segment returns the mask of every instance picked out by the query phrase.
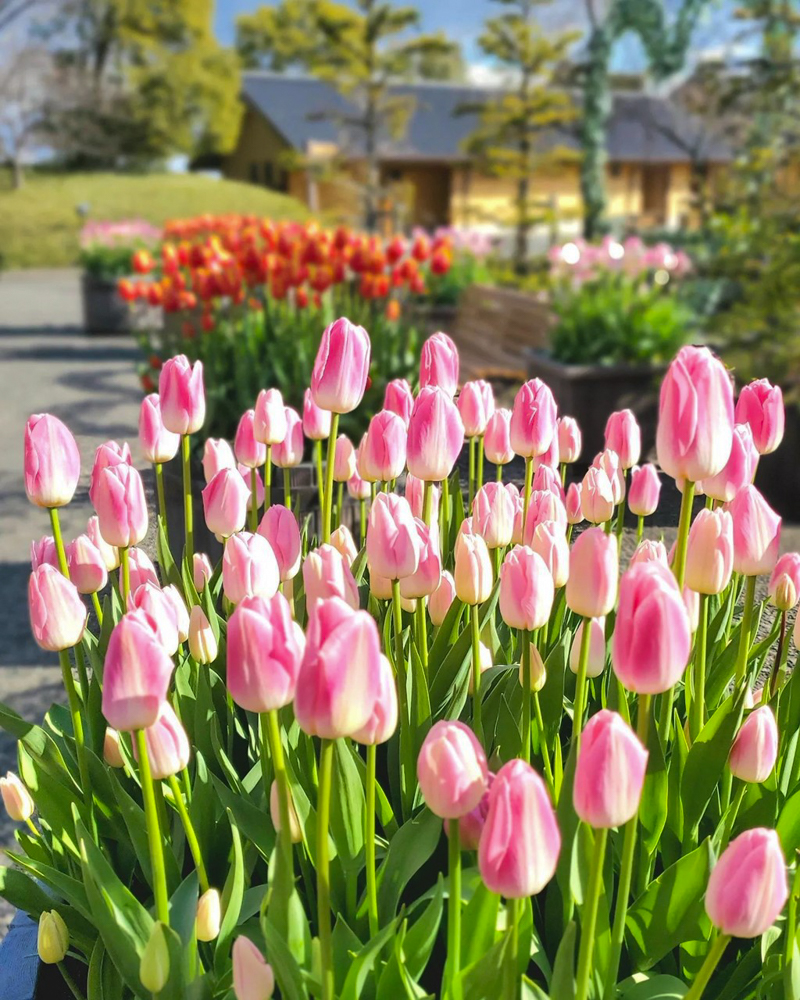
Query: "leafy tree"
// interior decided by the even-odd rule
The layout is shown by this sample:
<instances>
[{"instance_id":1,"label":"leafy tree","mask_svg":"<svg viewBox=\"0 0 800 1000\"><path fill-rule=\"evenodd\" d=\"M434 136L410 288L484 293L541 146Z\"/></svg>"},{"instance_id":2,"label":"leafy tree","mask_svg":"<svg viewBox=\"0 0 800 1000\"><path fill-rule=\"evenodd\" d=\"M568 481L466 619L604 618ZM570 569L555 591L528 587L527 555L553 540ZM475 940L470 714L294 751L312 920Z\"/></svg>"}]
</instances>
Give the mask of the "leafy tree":
<instances>
[{"instance_id":1,"label":"leafy tree","mask_svg":"<svg viewBox=\"0 0 800 1000\"><path fill-rule=\"evenodd\" d=\"M566 150L552 149L543 153L541 140L544 134L552 134L575 116L571 100L566 90L553 86L553 74L577 36L565 32L555 37L545 36L534 17L536 3L548 0L496 0L506 8L502 14L487 20L479 44L486 55L509 71L517 81L512 89L500 91L481 100L466 103L459 110L463 113L478 113L479 125L467 142L467 149L486 173L512 180L515 185L514 209L515 235L514 263L516 272L523 274L527 271L528 239L531 226L541 219L541 205L532 188L532 179L537 169L566 155Z\"/></svg>"}]
</instances>

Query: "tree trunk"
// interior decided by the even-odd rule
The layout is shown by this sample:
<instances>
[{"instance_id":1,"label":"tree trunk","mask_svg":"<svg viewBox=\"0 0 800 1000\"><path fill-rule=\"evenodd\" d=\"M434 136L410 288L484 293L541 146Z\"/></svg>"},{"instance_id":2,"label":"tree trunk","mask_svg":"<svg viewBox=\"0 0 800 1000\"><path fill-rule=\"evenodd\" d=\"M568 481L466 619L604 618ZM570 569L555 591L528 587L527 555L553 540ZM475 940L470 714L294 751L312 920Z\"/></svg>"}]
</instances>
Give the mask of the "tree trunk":
<instances>
[{"instance_id":1,"label":"tree trunk","mask_svg":"<svg viewBox=\"0 0 800 1000\"><path fill-rule=\"evenodd\" d=\"M588 46L588 58L583 87L583 115L581 125L581 141L583 154L580 179L583 204L583 233L586 240L592 240L601 235L606 227L607 193L606 189L607 141L608 127L612 110L612 96L609 81L609 66L612 44L612 39L608 24L594 27Z\"/></svg>"},{"instance_id":2,"label":"tree trunk","mask_svg":"<svg viewBox=\"0 0 800 1000\"><path fill-rule=\"evenodd\" d=\"M12 160L13 178L12 183L15 190L21 189L24 185L24 171L20 156L15 155Z\"/></svg>"},{"instance_id":3,"label":"tree trunk","mask_svg":"<svg viewBox=\"0 0 800 1000\"><path fill-rule=\"evenodd\" d=\"M517 187L517 218L515 234L514 265L515 272L521 276L527 273L529 222L528 202L529 194L529 179L527 176L518 178Z\"/></svg>"},{"instance_id":4,"label":"tree trunk","mask_svg":"<svg viewBox=\"0 0 800 1000\"><path fill-rule=\"evenodd\" d=\"M366 116L365 142L366 152L366 167L367 173L366 182L365 227L368 232L372 233L377 231L379 211L378 201L379 197L380 181L377 141L378 124L374 98L369 92Z\"/></svg>"}]
</instances>

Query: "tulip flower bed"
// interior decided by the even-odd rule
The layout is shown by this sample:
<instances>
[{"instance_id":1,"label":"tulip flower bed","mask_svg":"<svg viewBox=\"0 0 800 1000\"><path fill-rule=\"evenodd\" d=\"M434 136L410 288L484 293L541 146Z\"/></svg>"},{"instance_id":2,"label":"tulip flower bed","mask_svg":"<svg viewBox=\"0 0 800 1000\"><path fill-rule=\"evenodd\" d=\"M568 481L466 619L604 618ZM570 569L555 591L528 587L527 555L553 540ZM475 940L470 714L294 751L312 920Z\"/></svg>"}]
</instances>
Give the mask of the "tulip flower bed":
<instances>
[{"instance_id":1,"label":"tulip flower bed","mask_svg":"<svg viewBox=\"0 0 800 1000\"><path fill-rule=\"evenodd\" d=\"M203 366L178 356L162 365L158 394L144 400L139 445L157 469L182 451L187 495L185 552L169 551L163 506L158 510L158 567L139 548L149 526L143 486L126 444L105 443L94 457L87 533L64 544L58 510L72 501L81 466L70 430L52 415L31 416L25 434L25 485L31 502L48 511L53 533L34 544L29 597L33 636L60 659L69 707L54 706L39 727L0 707L0 724L19 738L19 772L0 781L5 808L20 825L9 868L0 869L1 895L39 919L39 957L58 966L76 998L392 999L402 997L612 1000L789 998L797 995L800 819L800 675L788 671L789 617L800 593L800 554L778 555L781 523L751 484L757 458L778 446L784 429L781 391L759 381L744 388L735 407L730 375L706 348L683 348L662 385L657 445L660 466L684 491L676 545L641 540L628 566L618 565L624 505L644 523L659 504L660 473L639 461L639 430L629 410L609 415L604 449L581 482L562 486L581 449L581 431L537 379L520 387L512 411L497 409L486 383L458 384L458 355L445 334L423 344L417 392L393 382L356 453L337 425L363 402L370 364L370 337L344 318L324 329L302 419L287 416L273 387L241 419L233 447L251 475L250 489L218 443L208 450L205 522L225 543L219 566L194 550L188 441L205 423ZM298 523L291 505L258 505L257 470L302 429L328 441L319 531ZM361 545L334 515L344 482L362 501ZM503 468L517 454L526 460L524 484L503 483ZM466 438L472 459L466 485L453 470ZM769 577L768 598L756 601L757 578ZM484 454L497 470L484 483Z\"/></svg>"},{"instance_id":2,"label":"tulip flower bed","mask_svg":"<svg viewBox=\"0 0 800 1000\"><path fill-rule=\"evenodd\" d=\"M141 373L143 387L149 392L154 386L163 360L179 352L204 363L208 392L207 434L214 437L232 437L239 417L264 385L274 386L296 407L309 383L320 330L343 312L370 329L374 347L372 379L358 412L345 416L344 427L359 436L369 418L380 408L386 384L393 378L412 378L419 343L408 305L426 300L430 280L441 283L454 262L453 237L446 231L431 238L419 231L410 242L399 236L387 240L363 235L342 226L331 233L315 223L279 223L245 216L204 217L167 224L159 254L135 253L131 268L150 280L121 280L118 290L124 299L162 307L166 318L165 329L143 334L141 343L148 363Z\"/></svg>"}]
</instances>

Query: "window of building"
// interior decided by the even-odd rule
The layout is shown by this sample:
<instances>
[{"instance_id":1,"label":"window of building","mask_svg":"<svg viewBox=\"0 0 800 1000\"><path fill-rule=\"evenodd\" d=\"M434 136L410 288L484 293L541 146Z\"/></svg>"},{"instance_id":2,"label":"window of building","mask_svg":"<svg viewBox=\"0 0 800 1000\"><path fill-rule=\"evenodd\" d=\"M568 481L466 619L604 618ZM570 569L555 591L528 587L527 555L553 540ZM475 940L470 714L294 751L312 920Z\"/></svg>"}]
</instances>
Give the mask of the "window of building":
<instances>
[{"instance_id":1,"label":"window of building","mask_svg":"<svg viewBox=\"0 0 800 1000\"><path fill-rule=\"evenodd\" d=\"M251 183L256 184L259 182L259 174L258 163L252 162L249 169L250 181Z\"/></svg>"},{"instance_id":2,"label":"window of building","mask_svg":"<svg viewBox=\"0 0 800 1000\"><path fill-rule=\"evenodd\" d=\"M264 185L269 188L275 188L275 173L274 164L270 161L266 161L264 164Z\"/></svg>"}]
</instances>

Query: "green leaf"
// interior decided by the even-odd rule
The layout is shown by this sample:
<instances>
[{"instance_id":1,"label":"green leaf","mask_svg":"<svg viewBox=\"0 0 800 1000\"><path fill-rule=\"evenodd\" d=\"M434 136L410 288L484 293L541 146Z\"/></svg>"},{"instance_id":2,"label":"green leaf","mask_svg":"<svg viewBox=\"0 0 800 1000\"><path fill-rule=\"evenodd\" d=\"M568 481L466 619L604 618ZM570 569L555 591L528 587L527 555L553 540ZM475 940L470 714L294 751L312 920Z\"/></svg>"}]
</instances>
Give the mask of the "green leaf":
<instances>
[{"instance_id":1,"label":"green leaf","mask_svg":"<svg viewBox=\"0 0 800 1000\"><path fill-rule=\"evenodd\" d=\"M443 890L443 875L439 873L434 895L419 918L411 927L405 937L403 948L405 964L409 974L414 981L418 981L426 966L436 940L442 916L444 891Z\"/></svg>"},{"instance_id":2,"label":"green leaf","mask_svg":"<svg viewBox=\"0 0 800 1000\"><path fill-rule=\"evenodd\" d=\"M267 954L281 992L281 997L285 1000L306 1000L308 993L305 987L301 970L286 944L285 940L268 918L264 916L261 921L266 945Z\"/></svg>"},{"instance_id":3,"label":"green leaf","mask_svg":"<svg viewBox=\"0 0 800 1000\"><path fill-rule=\"evenodd\" d=\"M462 913L462 958L465 966L475 963L495 942L497 919L500 903L499 896L487 889L483 881L478 878L472 897Z\"/></svg>"},{"instance_id":4,"label":"green leaf","mask_svg":"<svg viewBox=\"0 0 800 1000\"><path fill-rule=\"evenodd\" d=\"M577 930L575 921L570 920L566 926L559 945L553 965L553 972L550 984L550 996L559 1000L573 1000L575 993L575 947Z\"/></svg>"},{"instance_id":5,"label":"green leaf","mask_svg":"<svg viewBox=\"0 0 800 1000\"><path fill-rule=\"evenodd\" d=\"M215 789L224 808L232 813L237 826L248 840L255 846L264 859L268 861L275 844L275 835L271 823L267 822L263 810L255 806L242 794L235 794L213 773L211 777Z\"/></svg>"},{"instance_id":6,"label":"green leaf","mask_svg":"<svg viewBox=\"0 0 800 1000\"><path fill-rule=\"evenodd\" d=\"M178 934L182 947L183 967L183 981L187 983L194 979L197 969L197 940L195 931L199 894L198 877L196 872L192 872L180 885L170 900L170 926Z\"/></svg>"},{"instance_id":7,"label":"green leaf","mask_svg":"<svg viewBox=\"0 0 800 1000\"><path fill-rule=\"evenodd\" d=\"M341 991L353 958L363 947L363 943L351 929L341 914L338 914L332 933L332 946L334 971L335 993Z\"/></svg>"},{"instance_id":8,"label":"green leaf","mask_svg":"<svg viewBox=\"0 0 800 1000\"><path fill-rule=\"evenodd\" d=\"M374 937L368 942L354 958L341 993L340 1000L359 1000L369 975L380 953L385 945L396 932L399 918L395 917Z\"/></svg>"},{"instance_id":9,"label":"green leaf","mask_svg":"<svg viewBox=\"0 0 800 1000\"><path fill-rule=\"evenodd\" d=\"M365 813L365 794L359 770L353 759L355 751L348 740L338 739L334 741L334 756L335 760L331 806L331 834L342 864L347 869L356 868L359 857L364 847Z\"/></svg>"},{"instance_id":10,"label":"green leaf","mask_svg":"<svg viewBox=\"0 0 800 1000\"><path fill-rule=\"evenodd\" d=\"M215 950L214 965L218 976L229 959L230 946L239 920L244 892L244 864L241 837L232 812L228 809L228 818L231 826L233 845L233 862L222 895L222 909L223 915Z\"/></svg>"},{"instance_id":11,"label":"green leaf","mask_svg":"<svg viewBox=\"0 0 800 1000\"><path fill-rule=\"evenodd\" d=\"M570 634L565 632L558 643L551 651L547 657L545 664L546 670L546 678L545 685L539 693L539 700L544 726L551 741L559 731L563 717L565 672L567 663L570 640Z\"/></svg>"},{"instance_id":12,"label":"green leaf","mask_svg":"<svg viewBox=\"0 0 800 1000\"><path fill-rule=\"evenodd\" d=\"M506 932L479 960L463 970L460 975L463 1000L486 1000L486 998L497 994L498 987L502 981L502 970L509 960L508 953L511 943L511 932Z\"/></svg>"},{"instance_id":13,"label":"green leaf","mask_svg":"<svg viewBox=\"0 0 800 1000\"><path fill-rule=\"evenodd\" d=\"M432 855L440 839L443 822L426 808L422 813L402 826L390 843L385 860L379 870L378 904L380 921L385 924L394 917L404 889L408 882Z\"/></svg>"},{"instance_id":14,"label":"green leaf","mask_svg":"<svg viewBox=\"0 0 800 1000\"><path fill-rule=\"evenodd\" d=\"M785 856L789 858L793 857L796 851L800 846L800 790L797 790L785 803L778 819L777 830Z\"/></svg>"},{"instance_id":15,"label":"green leaf","mask_svg":"<svg viewBox=\"0 0 800 1000\"><path fill-rule=\"evenodd\" d=\"M656 975L648 978L631 977L630 985L626 987L625 983L621 984L621 1000L681 1000L688 991L688 985L675 977L667 975Z\"/></svg>"},{"instance_id":16,"label":"green leaf","mask_svg":"<svg viewBox=\"0 0 800 1000\"><path fill-rule=\"evenodd\" d=\"M639 812L639 818L643 833L642 837L648 856L656 851L666 822L668 811L668 775L657 727L652 724L649 728L647 770Z\"/></svg>"}]
</instances>

